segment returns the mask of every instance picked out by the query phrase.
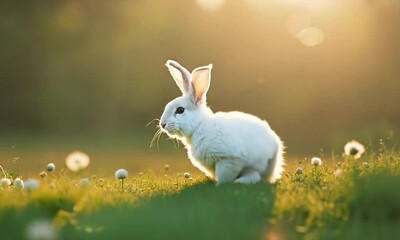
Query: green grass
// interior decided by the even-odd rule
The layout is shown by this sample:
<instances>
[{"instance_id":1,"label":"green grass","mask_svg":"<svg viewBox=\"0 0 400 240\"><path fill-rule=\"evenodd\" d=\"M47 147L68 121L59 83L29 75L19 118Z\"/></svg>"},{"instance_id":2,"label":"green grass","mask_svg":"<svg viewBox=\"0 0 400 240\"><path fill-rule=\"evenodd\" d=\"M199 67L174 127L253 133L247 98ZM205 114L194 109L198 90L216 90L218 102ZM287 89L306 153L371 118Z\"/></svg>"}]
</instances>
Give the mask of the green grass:
<instances>
[{"instance_id":1,"label":"green grass","mask_svg":"<svg viewBox=\"0 0 400 240\"><path fill-rule=\"evenodd\" d=\"M169 170L163 174L148 172L141 174L131 172L122 192L120 182L109 175L90 177L90 187L80 187L79 181L86 173L75 174L57 171L40 180L41 186L37 191L27 192L11 186L0 190L0 232L3 239L26 239L28 227L33 223L46 219L53 222L59 239L262 239L391 239L395 236L400 236L400 153L386 148L383 144L378 152L368 152L358 160L344 156L333 160L323 159L332 163L315 167L307 161L289 165L282 179L275 184L262 183L253 185L243 185L229 184L217 187L215 183L200 175L192 174L192 178L185 178L182 173ZM298 166L304 170L302 174L295 173Z\"/></svg>"}]
</instances>

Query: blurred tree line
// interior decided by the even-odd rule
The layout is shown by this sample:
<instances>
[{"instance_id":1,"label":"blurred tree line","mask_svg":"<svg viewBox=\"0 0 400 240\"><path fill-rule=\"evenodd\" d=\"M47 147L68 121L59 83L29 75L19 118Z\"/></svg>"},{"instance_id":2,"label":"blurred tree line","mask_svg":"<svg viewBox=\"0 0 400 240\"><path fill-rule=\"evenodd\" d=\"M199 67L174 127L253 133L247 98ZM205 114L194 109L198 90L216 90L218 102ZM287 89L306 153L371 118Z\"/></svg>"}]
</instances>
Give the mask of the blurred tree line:
<instances>
[{"instance_id":1,"label":"blurred tree line","mask_svg":"<svg viewBox=\"0 0 400 240\"><path fill-rule=\"evenodd\" d=\"M172 0L168 1L79 1L62 0L58 1L3 1L0 8L0 131L35 131L58 133L124 131L144 128L149 121L160 116L166 103L178 95L179 91L163 64L168 59L175 59L190 70L200 65L214 63L212 83L208 100L214 110L241 110L257 115L267 120L289 145L299 147L322 146L357 137L368 139L389 130L399 131L400 115L399 107L400 71L400 16L398 7L365 1L338 1L342 4L330 10L311 11L312 23L324 31L324 42L310 49L288 33L287 21L295 12L304 10L302 6L268 1L262 4L251 4L257 1L226 1L224 6L216 11L207 11L199 7L195 1Z\"/></svg>"}]
</instances>

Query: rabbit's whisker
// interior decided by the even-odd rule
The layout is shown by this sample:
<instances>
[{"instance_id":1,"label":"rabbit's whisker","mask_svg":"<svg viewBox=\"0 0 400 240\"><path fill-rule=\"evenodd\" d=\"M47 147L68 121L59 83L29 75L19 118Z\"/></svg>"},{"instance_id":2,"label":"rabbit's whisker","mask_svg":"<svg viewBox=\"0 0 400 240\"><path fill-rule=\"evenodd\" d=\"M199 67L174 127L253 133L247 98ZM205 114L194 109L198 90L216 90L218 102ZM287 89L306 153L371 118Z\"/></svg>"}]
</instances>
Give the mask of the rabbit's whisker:
<instances>
[{"instance_id":1,"label":"rabbit's whisker","mask_svg":"<svg viewBox=\"0 0 400 240\"><path fill-rule=\"evenodd\" d=\"M146 127L153 123L154 121L158 121L159 123L160 119L156 118L152 119L148 124L147 122ZM158 127L158 122L157 125Z\"/></svg>"},{"instance_id":2,"label":"rabbit's whisker","mask_svg":"<svg viewBox=\"0 0 400 240\"><path fill-rule=\"evenodd\" d=\"M159 133L157 139L157 148L159 148L159 143L160 139L164 132L163 132L161 128L159 128Z\"/></svg>"},{"instance_id":3,"label":"rabbit's whisker","mask_svg":"<svg viewBox=\"0 0 400 240\"><path fill-rule=\"evenodd\" d=\"M157 149L159 149L158 141L163 132L162 133L162 129L158 127L158 128L154 135L153 136L153 137L150 144L150 148L152 148L153 147L155 142L157 142Z\"/></svg>"}]
</instances>

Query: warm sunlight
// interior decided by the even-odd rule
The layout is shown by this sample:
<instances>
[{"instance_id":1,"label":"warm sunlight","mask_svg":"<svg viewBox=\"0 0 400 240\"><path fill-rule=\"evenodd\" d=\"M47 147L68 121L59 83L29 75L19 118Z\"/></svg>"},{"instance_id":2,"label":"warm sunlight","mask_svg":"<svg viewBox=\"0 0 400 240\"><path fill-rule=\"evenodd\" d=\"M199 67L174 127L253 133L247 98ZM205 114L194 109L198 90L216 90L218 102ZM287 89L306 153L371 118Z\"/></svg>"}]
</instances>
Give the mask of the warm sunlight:
<instances>
[{"instance_id":1,"label":"warm sunlight","mask_svg":"<svg viewBox=\"0 0 400 240\"><path fill-rule=\"evenodd\" d=\"M139 0L79 0L29 1L2 1L0 12L0 239L52 240L79 239L95 240L118 239L234 240L239 239L292 240L303 239L346 239L359 240L392 239L400 234L400 185L400 0L173 0L161 1Z\"/></svg>"}]
</instances>

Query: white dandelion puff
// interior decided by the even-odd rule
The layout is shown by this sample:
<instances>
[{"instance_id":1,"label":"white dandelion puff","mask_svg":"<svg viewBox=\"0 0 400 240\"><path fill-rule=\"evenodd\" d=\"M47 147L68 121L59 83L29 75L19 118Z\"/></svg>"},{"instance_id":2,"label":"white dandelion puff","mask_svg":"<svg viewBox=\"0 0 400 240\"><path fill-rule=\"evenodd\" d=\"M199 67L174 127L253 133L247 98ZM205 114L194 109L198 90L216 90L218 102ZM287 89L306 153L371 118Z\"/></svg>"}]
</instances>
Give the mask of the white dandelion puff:
<instances>
[{"instance_id":1,"label":"white dandelion puff","mask_svg":"<svg viewBox=\"0 0 400 240\"><path fill-rule=\"evenodd\" d=\"M190 178L190 173L186 172L185 171L184 176L186 179Z\"/></svg>"},{"instance_id":2,"label":"white dandelion puff","mask_svg":"<svg viewBox=\"0 0 400 240\"><path fill-rule=\"evenodd\" d=\"M88 187L90 184L90 182L88 178L82 178L79 183L80 186L83 187Z\"/></svg>"},{"instance_id":3,"label":"white dandelion puff","mask_svg":"<svg viewBox=\"0 0 400 240\"><path fill-rule=\"evenodd\" d=\"M21 189L25 188L24 187L24 181L20 178L16 178L14 181L13 186L14 184L14 187Z\"/></svg>"},{"instance_id":4,"label":"white dandelion puff","mask_svg":"<svg viewBox=\"0 0 400 240\"><path fill-rule=\"evenodd\" d=\"M2 178L0 181L0 187L4 188L8 188L11 184L11 180L10 179L5 177L6 178Z\"/></svg>"},{"instance_id":5,"label":"white dandelion puff","mask_svg":"<svg viewBox=\"0 0 400 240\"><path fill-rule=\"evenodd\" d=\"M121 180L121 190L123 193L124 189L124 178L125 180L128 176L128 172L124 169L120 169L116 171L115 174L116 179Z\"/></svg>"},{"instance_id":6,"label":"white dandelion puff","mask_svg":"<svg viewBox=\"0 0 400 240\"><path fill-rule=\"evenodd\" d=\"M315 157L314 156L311 160L311 164L315 166L319 166L322 165L322 161L321 158Z\"/></svg>"},{"instance_id":7,"label":"white dandelion puff","mask_svg":"<svg viewBox=\"0 0 400 240\"><path fill-rule=\"evenodd\" d=\"M360 143L354 140L350 141L352 142L345 143L347 144L344 146L345 155L349 156L353 156L355 159L359 159L361 156L365 151L365 146Z\"/></svg>"},{"instance_id":8,"label":"white dandelion puff","mask_svg":"<svg viewBox=\"0 0 400 240\"><path fill-rule=\"evenodd\" d=\"M50 163L46 166L46 170L49 172L53 172L55 169L55 164L54 163Z\"/></svg>"},{"instance_id":9,"label":"white dandelion puff","mask_svg":"<svg viewBox=\"0 0 400 240\"><path fill-rule=\"evenodd\" d=\"M128 177L128 172L124 169L120 169L116 171L115 174L116 179L124 179Z\"/></svg>"},{"instance_id":10,"label":"white dandelion puff","mask_svg":"<svg viewBox=\"0 0 400 240\"><path fill-rule=\"evenodd\" d=\"M41 220L36 220L32 222L27 226L26 231L26 235L27 239L32 240L51 240L56 239L58 238L58 234L57 230L50 220L44 219L39 219Z\"/></svg>"},{"instance_id":11,"label":"white dandelion puff","mask_svg":"<svg viewBox=\"0 0 400 240\"><path fill-rule=\"evenodd\" d=\"M29 179L24 183L24 187L25 191L29 191L28 192L37 190L37 188L38 190L40 185L38 181L34 179Z\"/></svg>"},{"instance_id":12,"label":"white dandelion puff","mask_svg":"<svg viewBox=\"0 0 400 240\"><path fill-rule=\"evenodd\" d=\"M84 169L89 165L90 161L90 159L88 155L82 152L76 151L67 156L66 161L66 165L68 169L74 172L77 172Z\"/></svg>"}]
</instances>

